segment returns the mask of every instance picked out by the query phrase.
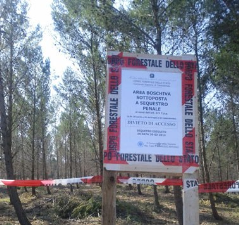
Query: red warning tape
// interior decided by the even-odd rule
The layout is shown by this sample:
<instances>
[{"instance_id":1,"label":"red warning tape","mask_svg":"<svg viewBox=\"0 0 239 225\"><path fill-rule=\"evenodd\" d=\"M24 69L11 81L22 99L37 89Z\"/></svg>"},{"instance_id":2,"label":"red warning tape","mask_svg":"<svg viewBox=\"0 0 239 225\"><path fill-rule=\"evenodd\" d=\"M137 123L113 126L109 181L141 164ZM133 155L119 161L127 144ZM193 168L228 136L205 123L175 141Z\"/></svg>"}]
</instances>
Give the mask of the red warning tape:
<instances>
[{"instance_id":1,"label":"red warning tape","mask_svg":"<svg viewBox=\"0 0 239 225\"><path fill-rule=\"evenodd\" d=\"M158 185L179 186L183 186L184 190L186 191L192 188L198 188L199 193L219 192L226 193L235 192L239 192L239 180L233 181L228 181L218 182L199 184L196 179L188 179L184 180L184 186L182 179L155 178L141 177L125 177L117 176L117 182L123 184L131 184L154 185ZM102 176L86 176L88 177L74 178L61 179L47 180L12 180L0 179L0 186L16 186L20 187L23 186L27 187L50 186L65 186L71 184L87 184L102 183Z\"/></svg>"},{"instance_id":2,"label":"red warning tape","mask_svg":"<svg viewBox=\"0 0 239 225\"><path fill-rule=\"evenodd\" d=\"M239 192L239 180L235 181L228 181L220 182L208 183L200 184L199 187L199 193L207 193L212 192L216 193L219 192L226 193L235 192Z\"/></svg>"},{"instance_id":3,"label":"red warning tape","mask_svg":"<svg viewBox=\"0 0 239 225\"><path fill-rule=\"evenodd\" d=\"M28 187L47 186L56 186L72 184L78 183L79 184L87 184L102 183L102 177L100 176L86 176L88 177L74 178L61 179L47 180L8 180L0 179L0 185L13 186L24 186ZM182 180L176 179L156 178L131 177L123 177L119 176L117 177L117 181L118 183L127 184L139 184L158 185L182 185Z\"/></svg>"}]
</instances>

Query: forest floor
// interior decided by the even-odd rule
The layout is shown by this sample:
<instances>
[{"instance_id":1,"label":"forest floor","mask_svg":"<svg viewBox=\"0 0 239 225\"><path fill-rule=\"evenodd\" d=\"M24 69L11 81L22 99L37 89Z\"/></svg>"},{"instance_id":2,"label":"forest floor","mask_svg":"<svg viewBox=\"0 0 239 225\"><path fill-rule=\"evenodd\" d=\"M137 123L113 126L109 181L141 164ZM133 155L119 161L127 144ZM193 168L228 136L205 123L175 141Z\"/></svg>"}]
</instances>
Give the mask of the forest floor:
<instances>
[{"instance_id":1,"label":"forest floor","mask_svg":"<svg viewBox=\"0 0 239 225\"><path fill-rule=\"evenodd\" d=\"M32 225L60 225L93 224L91 225L101 224L101 218L100 214L101 204L101 191L100 187L95 185L90 186L84 185L80 185L79 189L75 188L72 194L67 187L57 187L51 188L51 195L48 195L44 187L37 188L37 196L32 196L30 187L27 192L22 188L18 190L23 206ZM141 186L142 195L139 195L135 185L131 191L128 185L117 185L117 225L142 225L149 224L153 225L168 224L178 224L176 215L173 192L171 188L171 193L167 194L164 193L164 187L158 187L158 192L160 203L160 209L157 211L154 210L154 199L152 186ZM200 194L200 224L205 225L239 225L239 195L235 194L215 194L216 205L219 213L223 218L223 221L217 221L212 217L208 197L206 194ZM0 225L19 225L18 221L12 205L10 205L6 187L0 187Z\"/></svg>"}]
</instances>

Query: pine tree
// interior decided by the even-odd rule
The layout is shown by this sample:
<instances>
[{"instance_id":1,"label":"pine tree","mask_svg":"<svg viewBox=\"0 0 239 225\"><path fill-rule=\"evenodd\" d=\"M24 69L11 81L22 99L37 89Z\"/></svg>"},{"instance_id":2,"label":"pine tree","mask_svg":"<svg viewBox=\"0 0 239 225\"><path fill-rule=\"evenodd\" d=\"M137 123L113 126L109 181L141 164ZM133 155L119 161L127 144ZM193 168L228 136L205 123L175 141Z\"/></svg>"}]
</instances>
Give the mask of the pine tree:
<instances>
[{"instance_id":1,"label":"pine tree","mask_svg":"<svg viewBox=\"0 0 239 225\"><path fill-rule=\"evenodd\" d=\"M1 25L0 36L1 34L0 44L1 49L0 72L0 99L1 133L3 144L3 151L4 151L7 179L15 179L15 174L13 169L12 148L12 139L14 120L13 107L15 98L15 94L17 75L16 71L17 67L16 59L20 57L21 47L22 43L24 43L24 39L26 35L24 28L27 24L27 19L25 18L26 12L26 3L12 0L10 1L3 1L0 3L2 10L0 15L1 21L5 22ZM8 186L10 200L14 207L20 223L25 225L30 224L22 207L17 191L16 187L12 187Z\"/></svg>"}]
</instances>

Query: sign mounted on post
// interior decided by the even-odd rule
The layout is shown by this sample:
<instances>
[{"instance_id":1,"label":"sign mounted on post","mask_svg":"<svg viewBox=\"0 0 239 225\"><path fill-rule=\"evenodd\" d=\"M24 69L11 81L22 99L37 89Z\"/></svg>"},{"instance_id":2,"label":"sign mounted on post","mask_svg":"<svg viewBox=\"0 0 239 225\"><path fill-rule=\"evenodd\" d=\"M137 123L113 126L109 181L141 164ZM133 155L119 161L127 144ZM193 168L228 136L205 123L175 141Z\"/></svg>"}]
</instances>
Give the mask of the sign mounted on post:
<instances>
[{"instance_id":1,"label":"sign mounted on post","mask_svg":"<svg viewBox=\"0 0 239 225\"><path fill-rule=\"evenodd\" d=\"M106 102L106 131L104 157L104 166L107 170L120 171L132 171L151 172L174 173L180 174L185 173L194 173L198 167L199 163L196 120L197 116L196 81L196 62L194 56L180 56L182 57L125 53L121 52L108 52L108 59L107 93Z\"/></svg>"}]
</instances>

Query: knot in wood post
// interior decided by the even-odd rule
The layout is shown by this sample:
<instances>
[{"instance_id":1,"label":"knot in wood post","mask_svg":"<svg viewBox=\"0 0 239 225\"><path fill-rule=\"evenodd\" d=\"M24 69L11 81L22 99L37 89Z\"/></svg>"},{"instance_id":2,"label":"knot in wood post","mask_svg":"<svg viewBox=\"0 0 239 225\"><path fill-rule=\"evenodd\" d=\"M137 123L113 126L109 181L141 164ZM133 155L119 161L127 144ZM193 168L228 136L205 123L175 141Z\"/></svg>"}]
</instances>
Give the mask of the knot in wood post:
<instances>
[{"instance_id":1,"label":"knot in wood post","mask_svg":"<svg viewBox=\"0 0 239 225\"><path fill-rule=\"evenodd\" d=\"M112 175L110 178L110 182L113 182L111 183L115 182L115 179Z\"/></svg>"}]
</instances>

